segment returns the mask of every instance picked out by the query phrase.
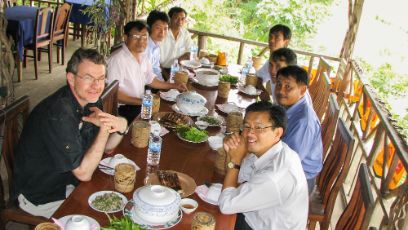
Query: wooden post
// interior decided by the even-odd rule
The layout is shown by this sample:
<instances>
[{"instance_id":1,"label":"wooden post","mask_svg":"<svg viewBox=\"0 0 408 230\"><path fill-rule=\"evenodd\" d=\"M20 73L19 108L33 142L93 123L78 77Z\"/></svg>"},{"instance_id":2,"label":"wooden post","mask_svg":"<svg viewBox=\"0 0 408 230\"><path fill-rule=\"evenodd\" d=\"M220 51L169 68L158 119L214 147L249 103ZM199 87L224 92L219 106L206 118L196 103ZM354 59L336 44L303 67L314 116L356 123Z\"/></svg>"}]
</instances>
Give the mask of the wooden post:
<instances>
[{"instance_id":1,"label":"wooden post","mask_svg":"<svg viewBox=\"0 0 408 230\"><path fill-rule=\"evenodd\" d=\"M243 54L243 52L245 44L244 42L240 42L240 45L238 53L238 58L237 62L240 66L242 64Z\"/></svg>"},{"instance_id":2,"label":"wooden post","mask_svg":"<svg viewBox=\"0 0 408 230\"><path fill-rule=\"evenodd\" d=\"M207 37L207 36L202 35L198 34L198 47L199 51L203 49L205 50L206 49Z\"/></svg>"}]
</instances>

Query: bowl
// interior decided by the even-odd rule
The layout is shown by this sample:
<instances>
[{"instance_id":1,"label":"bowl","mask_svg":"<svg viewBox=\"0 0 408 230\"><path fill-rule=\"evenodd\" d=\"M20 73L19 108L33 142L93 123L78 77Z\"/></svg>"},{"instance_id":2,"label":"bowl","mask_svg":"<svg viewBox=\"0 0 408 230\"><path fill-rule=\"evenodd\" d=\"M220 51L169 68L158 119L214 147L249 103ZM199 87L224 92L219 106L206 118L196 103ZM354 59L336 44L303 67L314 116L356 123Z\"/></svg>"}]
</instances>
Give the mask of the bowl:
<instances>
[{"instance_id":1,"label":"bowl","mask_svg":"<svg viewBox=\"0 0 408 230\"><path fill-rule=\"evenodd\" d=\"M212 69L204 68L200 68L195 71L196 75L196 77L200 79L202 82L203 83L209 85L217 85L219 80L220 74L218 71Z\"/></svg>"},{"instance_id":2,"label":"bowl","mask_svg":"<svg viewBox=\"0 0 408 230\"><path fill-rule=\"evenodd\" d=\"M188 91L178 95L176 98L176 104L179 109L184 113L191 114L198 113L203 110L204 106L207 102L206 98L199 94L194 91Z\"/></svg>"},{"instance_id":3,"label":"bowl","mask_svg":"<svg viewBox=\"0 0 408 230\"><path fill-rule=\"evenodd\" d=\"M209 65L210 64L210 60L207 58L204 57L200 59L200 63L203 65Z\"/></svg>"},{"instance_id":4,"label":"bowl","mask_svg":"<svg viewBox=\"0 0 408 230\"><path fill-rule=\"evenodd\" d=\"M124 155L120 154L117 154L112 157L111 158L109 162L109 166L114 169L118 164L123 163L129 163L129 159L127 159Z\"/></svg>"},{"instance_id":5,"label":"bowl","mask_svg":"<svg viewBox=\"0 0 408 230\"><path fill-rule=\"evenodd\" d=\"M204 121L198 120L200 121L196 121L195 124L199 129L204 130L209 126L209 123Z\"/></svg>"},{"instance_id":6,"label":"bowl","mask_svg":"<svg viewBox=\"0 0 408 230\"><path fill-rule=\"evenodd\" d=\"M133 210L139 217L148 222L155 224L164 224L168 222L177 218L179 210L181 198L179 193L172 189L164 186L158 185L148 185L139 188L135 191L133 195L133 199L135 204L135 208Z\"/></svg>"},{"instance_id":7,"label":"bowl","mask_svg":"<svg viewBox=\"0 0 408 230\"><path fill-rule=\"evenodd\" d=\"M91 229L91 225L85 216L81 215L74 215L66 222L64 230L89 230Z\"/></svg>"},{"instance_id":8,"label":"bowl","mask_svg":"<svg viewBox=\"0 0 408 230\"><path fill-rule=\"evenodd\" d=\"M187 198L183 198L180 203L180 207L184 213L189 214L193 212L197 209L198 205L198 202L193 199Z\"/></svg>"}]
</instances>

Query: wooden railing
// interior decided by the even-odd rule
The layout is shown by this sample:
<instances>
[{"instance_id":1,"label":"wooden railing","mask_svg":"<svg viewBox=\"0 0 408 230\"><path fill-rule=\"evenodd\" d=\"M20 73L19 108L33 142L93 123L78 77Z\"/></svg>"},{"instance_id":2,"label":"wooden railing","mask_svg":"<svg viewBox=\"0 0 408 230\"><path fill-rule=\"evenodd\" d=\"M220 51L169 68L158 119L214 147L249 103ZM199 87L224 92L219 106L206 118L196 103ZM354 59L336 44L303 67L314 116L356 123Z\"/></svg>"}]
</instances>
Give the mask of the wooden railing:
<instances>
[{"instance_id":1,"label":"wooden railing","mask_svg":"<svg viewBox=\"0 0 408 230\"><path fill-rule=\"evenodd\" d=\"M408 163L407 144L397 131L389 119L389 115L379 103L369 85L365 84L361 77L363 72L353 60L347 61L342 59L316 53L294 50L298 56L303 56L308 62L306 68L312 81L314 77L324 74L330 77L332 92L336 94L340 107L340 115L346 122L356 139L351 166L340 194L342 203L339 207L344 207L349 200L358 176L358 166L363 162L368 163L371 187L375 196L375 208L369 225L381 229L408 229L408 184L407 175ZM206 49L207 39L221 39L236 42L237 46L237 64L242 64L244 46L249 45L257 46L262 48L261 54L267 50L267 43L254 41L194 30L189 29L193 38L197 38L198 49ZM334 216L331 224L335 225L337 221Z\"/></svg>"}]
</instances>

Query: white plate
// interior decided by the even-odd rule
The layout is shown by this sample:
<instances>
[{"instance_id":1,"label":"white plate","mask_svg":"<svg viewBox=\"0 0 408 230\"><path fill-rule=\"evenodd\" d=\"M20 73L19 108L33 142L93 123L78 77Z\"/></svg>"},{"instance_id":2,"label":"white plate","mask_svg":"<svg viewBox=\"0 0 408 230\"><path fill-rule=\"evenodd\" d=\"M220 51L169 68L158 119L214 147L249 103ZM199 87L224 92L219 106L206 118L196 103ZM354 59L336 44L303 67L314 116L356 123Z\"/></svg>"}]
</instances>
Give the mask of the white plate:
<instances>
[{"instance_id":1,"label":"white plate","mask_svg":"<svg viewBox=\"0 0 408 230\"><path fill-rule=\"evenodd\" d=\"M240 112L241 110L241 108L235 105L230 105L233 106L231 109L227 109L226 106L227 105L229 104L216 104L217 108L222 112L227 114L233 112Z\"/></svg>"},{"instance_id":2,"label":"white plate","mask_svg":"<svg viewBox=\"0 0 408 230\"><path fill-rule=\"evenodd\" d=\"M100 165L104 165L110 167L109 164L110 161L112 157L109 157L102 159L99 164L100 164L98 167L100 170L106 174L110 175L114 175L114 169L103 168L105 167L101 166ZM140 170L140 169L136 164L135 162L129 159L127 159L129 163L135 166L136 171Z\"/></svg>"},{"instance_id":3,"label":"white plate","mask_svg":"<svg viewBox=\"0 0 408 230\"><path fill-rule=\"evenodd\" d=\"M201 67L201 63L198 61L187 60L183 60L179 62L181 63L180 64L188 68L195 69Z\"/></svg>"},{"instance_id":4,"label":"white plate","mask_svg":"<svg viewBox=\"0 0 408 230\"><path fill-rule=\"evenodd\" d=\"M99 212L112 213L114 213L122 210L128 201L128 200L123 194L113 191L100 191L92 194L88 199L88 203L91 208ZM122 205L119 209L108 211L102 211L98 209L92 205L92 201L98 196L106 194L107 193L114 193L119 196L122 200Z\"/></svg>"},{"instance_id":5,"label":"white plate","mask_svg":"<svg viewBox=\"0 0 408 230\"><path fill-rule=\"evenodd\" d=\"M178 216L173 220L167 222L163 224L155 224L144 220L133 211L134 206L134 202L133 200L129 200L129 201L125 206L123 210L123 215L131 218L133 222L140 225L141 227L149 229L166 229L171 228L178 224L181 221L182 217L182 212L180 209Z\"/></svg>"},{"instance_id":6,"label":"white plate","mask_svg":"<svg viewBox=\"0 0 408 230\"><path fill-rule=\"evenodd\" d=\"M91 225L91 229L94 230L100 230L100 225L96 220L91 217L84 215L78 215L84 217L85 217ZM59 222L64 226L65 226L67 221L73 217L71 216L76 216L74 215L68 215L63 217L62 217L58 219ZM95 227L92 226L97 226Z\"/></svg>"},{"instance_id":7,"label":"white plate","mask_svg":"<svg viewBox=\"0 0 408 230\"><path fill-rule=\"evenodd\" d=\"M207 114L208 114L209 110L205 107L203 107L203 108L200 112L196 113L186 113L182 111L178 108L177 104L173 104L171 108L176 112L184 115L191 116L203 116Z\"/></svg>"},{"instance_id":8,"label":"white plate","mask_svg":"<svg viewBox=\"0 0 408 230\"><path fill-rule=\"evenodd\" d=\"M174 96L167 95L170 93L166 92L160 92L160 97L165 100L168 101L174 102L176 101L176 97L181 93L179 93L173 97Z\"/></svg>"},{"instance_id":9,"label":"white plate","mask_svg":"<svg viewBox=\"0 0 408 230\"><path fill-rule=\"evenodd\" d=\"M250 96L259 96L261 94L262 90L256 89L256 93L254 94L249 94L245 89L245 87L241 86L238 87L239 92L243 93Z\"/></svg>"},{"instance_id":10,"label":"white plate","mask_svg":"<svg viewBox=\"0 0 408 230\"><path fill-rule=\"evenodd\" d=\"M202 117L210 117L216 119L218 122L218 124L210 124L210 122L208 126L211 127L217 127L222 125L224 121L224 119L223 118L219 116L218 117L214 116L206 115L205 116L201 116L196 119L199 121L206 121L202 119L204 118Z\"/></svg>"},{"instance_id":11,"label":"white plate","mask_svg":"<svg viewBox=\"0 0 408 230\"><path fill-rule=\"evenodd\" d=\"M219 82L219 81L214 82L209 84L204 82L204 78L206 78L206 76L201 75L197 75L199 76L196 76L197 83L203 86L209 87L213 87L218 86Z\"/></svg>"}]
</instances>

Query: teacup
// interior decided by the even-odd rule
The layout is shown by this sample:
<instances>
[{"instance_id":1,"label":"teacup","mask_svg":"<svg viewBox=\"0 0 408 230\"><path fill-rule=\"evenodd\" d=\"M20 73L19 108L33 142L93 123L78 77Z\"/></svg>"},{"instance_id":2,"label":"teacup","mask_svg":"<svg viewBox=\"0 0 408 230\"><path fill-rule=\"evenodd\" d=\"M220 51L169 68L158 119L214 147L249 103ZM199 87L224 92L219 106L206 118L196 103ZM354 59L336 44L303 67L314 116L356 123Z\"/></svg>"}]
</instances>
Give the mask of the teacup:
<instances>
[{"instance_id":1,"label":"teacup","mask_svg":"<svg viewBox=\"0 0 408 230\"><path fill-rule=\"evenodd\" d=\"M123 163L129 163L129 161L126 157L121 154L117 154L112 157L111 158L109 162L109 166L113 168L115 168L118 164Z\"/></svg>"},{"instance_id":2,"label":"teacup","mask_svg":"<svg viewBox=\"0 0 408 230\"><path fill-rule=\"evenodd\" d=\"M87 218L85 216L81 215L74 215L66 222L65 226L65 230L89 230L91 229L91 225Z\"/></svg>"},{"instance_id":3,"label":"teacup","mask_svg":"<svg viewBox=\"0 0 408 230\"><path fill-rule=\"evenodd\" d=\"M180 207L184 213L189 214L193 212L197 209L198 205L197 201L194 200L189 198L183 198L185 199L181 199L180 206Z\"/></svg>"}]
</instances>

